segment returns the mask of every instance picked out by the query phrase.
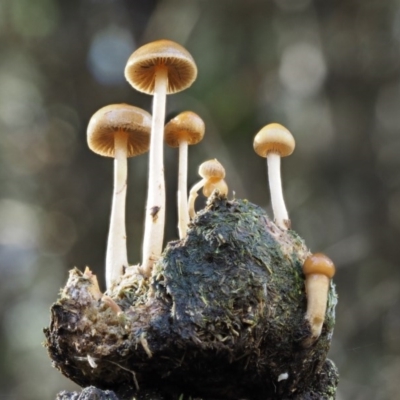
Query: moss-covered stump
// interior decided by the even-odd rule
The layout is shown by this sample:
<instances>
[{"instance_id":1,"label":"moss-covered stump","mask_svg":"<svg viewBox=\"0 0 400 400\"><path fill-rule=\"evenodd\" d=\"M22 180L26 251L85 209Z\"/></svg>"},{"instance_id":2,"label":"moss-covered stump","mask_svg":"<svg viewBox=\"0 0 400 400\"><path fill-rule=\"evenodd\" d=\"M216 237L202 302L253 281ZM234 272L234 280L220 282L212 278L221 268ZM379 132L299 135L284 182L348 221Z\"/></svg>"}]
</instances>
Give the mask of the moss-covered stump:
<instances>
[{"instance_id":1,"label":"moss-covered stump","mask_svg":"<svg viewBox=\"0 0 400 400\"><path fill-rule=\"evenodd\" d=\"M333 332L336 295L331 283L326 318L320 338L314 342L310 341L310 328L304 317L307 305L302 266L309 252L301 238L293 231L284 231L275 226L261 208L244 200L228 200L214 197L206 209L200 212L190 227L186 240L169 243L155 268L150 282L140 280L128 270L119 284L109 291L108 298L100 298L92 273L73 270L59 300L52 307L51 326L45 330L47 348L55 366L65 375L83 387L93 385L101 389L113 390L120 399L143 398L152 390L157 390L157 398L176 399L181 395L209 399L334 399L338 378L336 367L326 358Z\"/></svg>"}]
</instances>

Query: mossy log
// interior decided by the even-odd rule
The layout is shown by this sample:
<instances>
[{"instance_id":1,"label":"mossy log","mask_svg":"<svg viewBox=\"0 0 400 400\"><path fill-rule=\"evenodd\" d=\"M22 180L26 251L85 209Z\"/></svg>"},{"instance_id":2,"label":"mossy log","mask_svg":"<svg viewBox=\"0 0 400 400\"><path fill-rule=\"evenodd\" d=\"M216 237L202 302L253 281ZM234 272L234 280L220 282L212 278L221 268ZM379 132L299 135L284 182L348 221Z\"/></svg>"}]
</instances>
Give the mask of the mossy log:
<instances>
[{"instance_id":1,"label":"mossy log","mask_svg":"<svg viewBox=\"0 0 400 400\"><path fill-rule=\"evenodd\" d=\"M97 295L93 275L73 269L57 303L52 306L50 327L45 330L47 349L55 367L82 387L93 385L97 388L114 391L119 400L136 398L159 399L197 398L208 399L334 399L338 380L338 373L333 363L327 359L334 326L334 310L337 300L334 285L330 286L326 316L321 336L315 341L311 340L310 326L304 317L307 306L302 265L310 253L301 238L292 230L283 231L275 225L261 208L245 200L228 200L214 196L205 209L199 212L191 225L185 240L170 242L156 264L150 280L140 280L130 267L118 284L111 288L107 294L118 306L113 307Z\"/></svg>"}]
</instances>

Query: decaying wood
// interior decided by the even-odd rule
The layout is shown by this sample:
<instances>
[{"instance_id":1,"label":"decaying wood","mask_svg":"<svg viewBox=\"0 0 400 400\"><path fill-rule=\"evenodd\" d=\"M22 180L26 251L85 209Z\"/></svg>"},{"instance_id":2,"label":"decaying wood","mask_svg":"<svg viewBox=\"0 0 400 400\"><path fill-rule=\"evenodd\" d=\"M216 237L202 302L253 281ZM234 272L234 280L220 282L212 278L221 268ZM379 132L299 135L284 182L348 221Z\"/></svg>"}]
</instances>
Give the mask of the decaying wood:
<instances>
[{"instance_id":1,"label":"decaying wood","mask_svg":"<svg viewBox=\"0 0 400 400\"><path fill-rule=\"evenodd\" d=\"M53 305L51 325L46 331L46 346L56 368L82 387L96 386L79 394L59 394L58 400L117 399L122 400L147 398L152 400L188 398L219 399L334 399L338 380L337 369L327 357L334 326L334 308L337 300L333 284L330 288L326 318L320 338L314 342L310 340L310 328L304 318L306 303L302 265L309 252L302 239L294 231L278 229L261 208L244 200L228 200L214 196L206 208L199 213L191 225L185 240L169 243L154 270L150 280L139 279L133 266L106 295L118 305L98 299L91 274L73 269L58 301ZM115 396L106 393L98 389L115 391Z\"/></svg>"}]
</instances>

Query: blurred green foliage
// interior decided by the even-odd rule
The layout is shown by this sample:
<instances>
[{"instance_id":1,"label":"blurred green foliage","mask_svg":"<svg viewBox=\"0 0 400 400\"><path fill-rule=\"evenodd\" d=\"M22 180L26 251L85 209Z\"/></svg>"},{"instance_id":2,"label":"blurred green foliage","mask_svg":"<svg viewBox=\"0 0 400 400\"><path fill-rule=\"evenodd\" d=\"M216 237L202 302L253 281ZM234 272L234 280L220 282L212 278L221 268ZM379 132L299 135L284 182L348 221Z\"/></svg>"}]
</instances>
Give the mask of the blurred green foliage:
<instances>
[{"instance_id":1,"label":"blurred green foliage","mask_svg":"<svg viewBox=\"0 0 400 400\"><path fill-rule=\"evenodd\" d=\"M284 191L293 227L314 251L325 251L336 263L338 270L335 280L340 298L335 335L330 356L338 365L341 375L338 399L392 399L398 396L398 377L400 373L400 272L398 266L400 245L400 3L395 0L348 1L292 0L191 0L137 1L105 0L1 0L0 11L0 379L3 399L38 400L54 398L57 391L75 387L53 369L42 346L42 327L48 324L48 309L66 279L68 268L89 266L102 278L112 187L112 161L91 153L86 145L85 131L90 116L103 105L126 102L151 111L151 97L135 92L122 77L126 60L138 46L154 39L169 38L182 44L191 52L200 70L197 82L187 91L167 97L167 116L190 108L204 118L207 130L203 142L190 148L189 183L197 181L197 166L206 159L217 157L227 170L227 183L238 198L246 198L270 210L265 161L252 150L252 138L263 125L275 121L286 125L296 138L297 148L292 156L282 161ZM127 224L130 263L139 263L146 188L147 155L130 160ZM177 238L176 221L177 149L165 149L168 202L166 241Z\"/></svg>"}]
</instances>

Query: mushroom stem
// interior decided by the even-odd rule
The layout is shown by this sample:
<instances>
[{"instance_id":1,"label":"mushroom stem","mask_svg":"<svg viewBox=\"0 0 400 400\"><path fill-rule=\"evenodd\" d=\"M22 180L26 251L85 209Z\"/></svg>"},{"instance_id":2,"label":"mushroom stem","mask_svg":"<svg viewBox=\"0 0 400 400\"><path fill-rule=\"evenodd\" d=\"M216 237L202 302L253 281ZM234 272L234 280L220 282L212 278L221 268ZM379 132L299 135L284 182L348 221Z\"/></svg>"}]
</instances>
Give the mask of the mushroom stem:
<instances>
[{"instance_id":1,"label":"mushroom stem","mask_svg":"<svg viewBox=\"0 0 400 400\"><path fill-rule=\"evenodd\" d=\"M110 224L107 246L106 259L106 283L107 289L111 287L112 282L118 279L123 273L123 268L128 266L126 243L125 210L126 195L127 189L127 146L128 136L126 132L121 131L116 134L114 139L115 145L114 176L114 184Z\"/></svg>"},{"instance_id":2,"label":"mushroom stem","mask_svg":"<svg viewBox=\"0 0 400 400\"><path fill-rule=\"evenodd\" d=\"M281 158L279 154L273 153L269 153L267 156L268 174L270 190L272 207L274 215L275 222L281 229L287 230L290 226L290 222L287 210L285 204L283 196L281 177L280 166L280 162Z\"/></svg>"},{"instance_id":3,"label":"mushroom stem","mask_svg":"<svg viewBox=\"0 0 400 400\"><path fill-rule=\"evenodd\" d=\"M309 323L311 331L311 337L306 338L303 342L303 347L308 347L320 337L325 318L330 280L335 275L335 267L332 261L326 256L320 253L309 255L303 265L303 272L305 276L305 284L307 299L307 309L305 318Z\"/></svg>"},{"instance_id":4,"label":"mushroom stem","mask_svg":"<svg viewBox=\"0 0 400 400\"><path fill-rule=\"evenodd\" d=\"M165 114L166 95L168 83L168 70L161 66L157 68L155 76L155 86L153 104L153 112L150 145L149 168L149 176L148 193L146 209L142 260L141 272L144 276L149 277L151 273L154 262L161 256L163 242L165 219L165 186L163 156L163 138Z\"/></svg>"},{"instance_id":5,"label":"mushroom stem","mask_svg":"<svg viewBox=\"0 0 400 400\"><path fill-rule=\"evenodd\" d=\"M312 337L316 339L320 336L325 318L329 288L330 278L325 275L319 274L311 274L307 276L305 284L307 296L307 310L305 318L309 321L312 333Z\"/></svg>"},{"instance_id":6,"label":"mushroom stem","mask_svg":"<svg viewBox=\"0 0 400 400\"><path fill-rule=\"evenodd\" d=\"M203 188L203 194L208 198L212 195L215 190L217 190L219 194L219 196L224 196L226 197L228 193L228 187L224 179L222 179L216 182L209 182L211 181L206 182Z\"/></svg>"},{"instance_id":7,"label":"mushroom stem","mask_svg":"<svg viewBox=\"0 0 400 400\"><path fill-rule=\"evenodd\" d=\"M188 205L189 215L192 220L195 216L195 211L194 207L195 201L198 195L198 190L200 190L204 185L207 181L207 179L203 178L203 179L196 183L191 189L189 193Z\"/></svg>"},{"instance_id":8,"label":"mushroom stem","mask_svg":"<svg viewBox=\"0 0 400 400\"><path fill-rule=\"evenodd\" d=\"M188 198L187 193L187 176L188 154L188 144L187 140L182 140L179 145L179 156L178 179L178 195L177 193L178 201L178 226L180 240L186 237L188 222L189 224Z\"/></svg>"}]
</instances>

